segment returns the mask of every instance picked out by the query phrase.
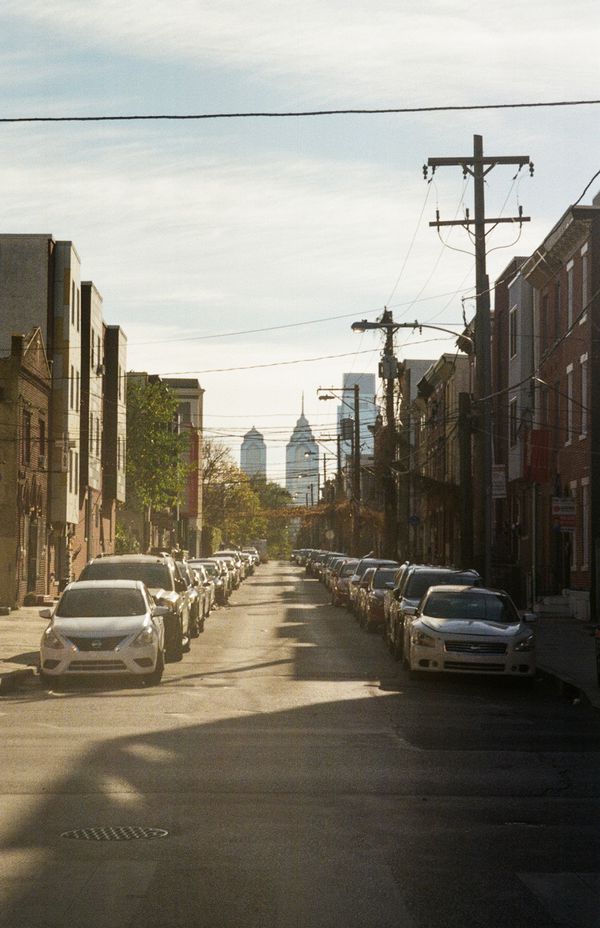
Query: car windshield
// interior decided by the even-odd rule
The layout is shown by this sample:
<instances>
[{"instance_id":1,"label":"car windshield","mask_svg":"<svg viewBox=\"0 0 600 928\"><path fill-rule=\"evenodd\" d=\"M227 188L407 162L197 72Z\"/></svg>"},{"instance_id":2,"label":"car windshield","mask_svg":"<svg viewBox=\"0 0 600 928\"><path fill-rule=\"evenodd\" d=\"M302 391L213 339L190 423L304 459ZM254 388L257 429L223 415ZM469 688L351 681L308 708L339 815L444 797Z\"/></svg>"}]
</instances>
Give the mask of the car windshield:
<instances>
[{"instance_id":1,"label":"car windshield","mask_svg":"<svg viewBox=\"0 0 600 928\"><path fill-rule=\"evenodd\" d=\"M147 610L147 606L139 589L91 589L73 589L64 592L56 611L57 616L67 618L75 618L110 617L143 615Z\"/></svg>"},{"instance_id":2,"label":"car windshield","mask_svg":"<svg viewBox=\"0 0 600 928\"><path fill-rule=\"evenodd\" d=\"M103 580L120 579L141 580L148 588L160 588L168 590L173 590L171 573L167 565L159 563L111 562L98 560L86 566L80 576L80 580Z\"/></svg>"},{"instance_id":3,"label":"car windshield","mask_svg":"<svg viewBox=\"0 0 600 928\"><path fill-rule=\"evenodd\" d=\"M474 580L473 574L463 575L458 572L450 571L432 571L419 571L414 573L408 580L403 595L411 599L420 600L430 586L437 585L472 584Z\"/></svg>"},{"instance_id":4,"label":"car windshield","mask_svg":"<svg viewBox=\"0 0 600 928\"><path fill-rule=\"evenodd\" d=\"M373 588L378 589L384 589L387 582L393 581L395 574L395 569L380 569L375 574L373 581Z\"/></svg>"},{"instance_id":5,"label":"car windshield","mask_svg":"<svg viewBox=\"0 0 600 928\"><path fill-rule=\"evenodd\" d=\"M211 563L203 563L199 565L193 562L192 561L192 566L197 570L199 566L203 567L206 573L211 577L215 577L219 576L220 571L216 565Z\"/></svg>"},{"instance_id":6,"label":"car windshield","mask_svg":"<svg viewBox=\"0 0 600 928\"><path fill-rule=\"evenodd\" d=\"M446 592L436 591L429 594L423 610L428 617L452 620L479 620L490 621L501 624L519 624L519 617L514 607L508 598L499 594L484 594L476 591L460 592Z\"/></svg>"},{"instance_id":7,"label":"car windshield","mask_svg":"<svg viewBox=\"0 0 600 928\"><path fill-rule=\"evenodd\" d=\"M346 562L342 567L340 571L340 577L347 577L352 575L355 571L356 565L357 567L357 562Z\"/></svg>"}]
</instances>

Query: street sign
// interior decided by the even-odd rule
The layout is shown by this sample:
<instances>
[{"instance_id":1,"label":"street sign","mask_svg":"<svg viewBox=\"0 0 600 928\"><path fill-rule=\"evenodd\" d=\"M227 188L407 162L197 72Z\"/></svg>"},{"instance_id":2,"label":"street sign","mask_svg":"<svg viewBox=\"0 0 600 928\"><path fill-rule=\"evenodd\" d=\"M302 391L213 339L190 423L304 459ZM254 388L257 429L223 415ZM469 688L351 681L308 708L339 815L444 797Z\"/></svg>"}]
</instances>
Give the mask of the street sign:
<instances>
[{"instance_id":1,"label":"street sign","mask_svg":"<svg viewBox=\"0 0 600 928\"><path fill-rule=\"evenodd\" d=\"M574 532L576 524L576 500L571 497L552 497L552 519L554 527L561 532Z\"/></svg>"}]
</instances>

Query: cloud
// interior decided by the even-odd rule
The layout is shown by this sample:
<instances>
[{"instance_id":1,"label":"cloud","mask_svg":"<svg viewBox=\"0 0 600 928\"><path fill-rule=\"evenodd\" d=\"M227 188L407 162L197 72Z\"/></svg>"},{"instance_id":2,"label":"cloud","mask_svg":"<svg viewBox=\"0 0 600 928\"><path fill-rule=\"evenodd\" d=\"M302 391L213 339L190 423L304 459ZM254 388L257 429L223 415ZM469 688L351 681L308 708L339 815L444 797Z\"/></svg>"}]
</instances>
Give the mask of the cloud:
<instances>
[{"instance_id":1,"label":"cloud","mask_svg":"<svg viewBox=\"0 0 600 928\"><path fill-rule=\"evenodd\" d=\"M251 73L257 79L281 82L281 95L304 100L422 104L535 98L551 98L564 92L583 93L596 82L596 37L589 25L597 16L594 4L584 0L567 5L536 0L524 5L519 1L479 4L433 0L425 9L413 2L353 2L346 0L270 0L202 2L195 0L128 0L97 0L93 4L74 0L5 0L4 13L14 21L69 35L72 39L111 52L157 61L175 61ZM577 68L565 68L561 48L577 48Z\"/></svg>"}]
</instances>

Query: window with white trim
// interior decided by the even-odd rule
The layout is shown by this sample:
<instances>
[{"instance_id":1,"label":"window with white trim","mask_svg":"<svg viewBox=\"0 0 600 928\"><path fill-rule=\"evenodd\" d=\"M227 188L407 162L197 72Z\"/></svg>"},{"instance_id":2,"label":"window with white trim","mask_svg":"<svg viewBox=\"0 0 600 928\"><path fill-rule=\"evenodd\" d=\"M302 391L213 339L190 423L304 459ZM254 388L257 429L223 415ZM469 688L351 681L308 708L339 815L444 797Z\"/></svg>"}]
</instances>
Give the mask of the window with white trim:
<instances>
[{"instance_id":1,"label":"window with white trim","mask_svg":"<svg viewBox=\"0 0 600 928\"><path fill-rule=\"evenodd\" d=\"M573 365L571 364L567 366L566 373L566 393L567 397L566 420L566 444L571 444L573 433Z\"/></svg>"},{"instance_id":2,"label":"window with white trim","mask_svg":"<svg viewBox=\"0 0 600 928\"><path fill-rule=\"evenodd\" d=\"M566 267L567 275L567 331L571 328L573 323L574 301L574 261L572 260L568 262Z\"/></svg>"},{"instance_id":3,"label":"window with white trim","mask_svg":"<svg viewBox=\"0 0 600 928\"><path fill-rule=\"evenodd\" d=\"M590 535L590 507L589 478L583 478L581 481L581 552L582 562L581 569L585 570L589 569Z\"/></svg>"},{"instance_id":4,"label":"window with white trim","mask_svg":"<svg viewBox=\"0 0 600 928\"><path fill-rule=\"evenodd\" d=\"M511 359L517 356L518 338L518 311L516 306L510 310L509 317L509 355Z\"/></svg>"},{"instance_id":5,"label":"window with white trim","mask_svg":"<svg viewBox=\"0 0 600 928\"><path fill-rule=\"evenodd\" d=\"M587 307L589 300L589 265L588 244L586 243L581 250L581 281L582 315L580 316L579 323L582 324L587 321Z\"/></svg>"},{"instance_id":6,"label":"window with white trim","mask_svg":"<svg viewBox=\"0 0 600 928\"><path fill-rule=\"evenodd\" d=\"M515 397L509 401L509 434L510 446L513 447L517 444L518 435L517 398Z\"/></svg>"},{"instance_id":7,"label":"window with white trim","mask_svg":"<svg viewBox=\"0 0 600 928\"><path fill-rule=\"evenodd\" d=\"M588 354L586 353L580 357L580 435L581 439L587 435L588 423Z\"/></svg>"},{"instance_id":8,"label":"window with white trim","mask_svg":"<svg viewBox=\"0 0 600 928\"><path fill-rule=\"evenodd\" d=\"M575 500L575 530L570 533L570 541L571 555L570 566L572 570L577 569L577 495L578 497L577 488L577 481L572 481L569 483L570 497Z\"/></svg>"}]
</instances>

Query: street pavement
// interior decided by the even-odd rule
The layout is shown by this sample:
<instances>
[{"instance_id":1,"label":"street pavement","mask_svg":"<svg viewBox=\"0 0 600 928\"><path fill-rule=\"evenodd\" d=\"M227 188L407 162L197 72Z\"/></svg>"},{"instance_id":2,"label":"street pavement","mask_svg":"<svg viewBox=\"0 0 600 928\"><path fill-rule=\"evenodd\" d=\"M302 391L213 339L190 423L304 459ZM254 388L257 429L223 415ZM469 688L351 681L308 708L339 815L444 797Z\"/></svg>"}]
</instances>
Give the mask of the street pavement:
<instances>
[{"instance_id":1,"label":"street pavement","mask_svg":"<svg viewBox=\"0 0 600 928\"><path fill-rule=\"evenodd\" d=\"M501 928L599 927L600 905L600 735L597 712L586 701L567 697L545 676L533 682L465 677L413 679L388 656L379 637L365 634L345 610L331 607L323 588L291 564L264 565L210 621L181 664L168 664L162 686L148 689L130 681L70 681L54 692L30 674L0 699L2 778L0 782L0 925L4 928L172 928L240 928ZM44 623L32 609L0 619L0 655L26 668L32 661ZM93 827L100 838L117 838L120 827L165 829L166 837L85 841L63 834Z\"/></svg>"},{"instance_id":2,"label":"street pavement","mask_svg":"<svg viewBox=\"0 0 600 928\"><path fill-rule=\"evenodd\" d=\"M583 698L596 708L600 709L600 689L596 666L596 646L593 629L590 625L568 616L539 615L536 626L537 648L537 663L541 672L554 678L558 684L565 684L565 691L573 698ZM25 677L36 672L38 661L38 649L42 631L47 623L39 617L39 607L24 607L5 616L0 616L0 694L10 689Z\"/></svg>"}]
</instances>

